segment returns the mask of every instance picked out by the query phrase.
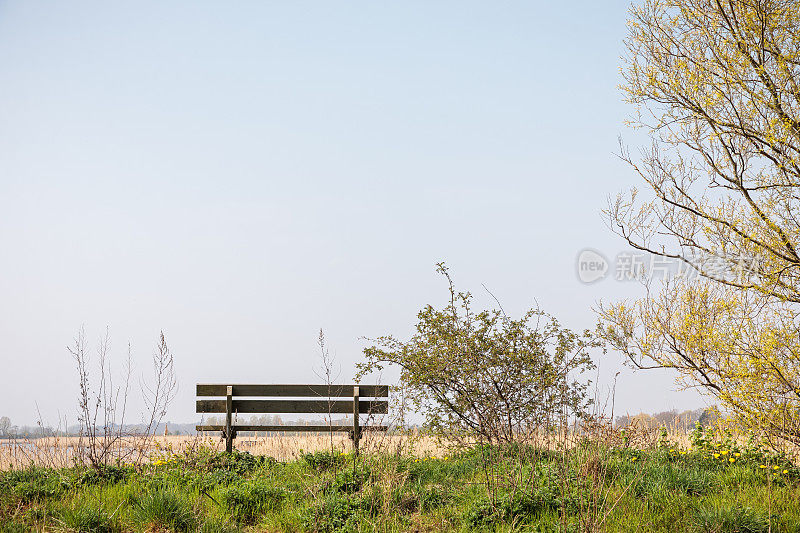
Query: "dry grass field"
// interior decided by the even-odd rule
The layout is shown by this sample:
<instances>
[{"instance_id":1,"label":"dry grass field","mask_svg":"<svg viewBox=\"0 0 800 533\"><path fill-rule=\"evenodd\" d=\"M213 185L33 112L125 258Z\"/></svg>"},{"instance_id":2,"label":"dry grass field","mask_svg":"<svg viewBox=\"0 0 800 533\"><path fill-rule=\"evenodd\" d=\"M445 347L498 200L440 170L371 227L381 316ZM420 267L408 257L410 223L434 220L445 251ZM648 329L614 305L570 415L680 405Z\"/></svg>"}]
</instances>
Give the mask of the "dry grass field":
<instances>
[{"instance_id":1,"label":"dry grass field","mask_svg":"<svg viewBox=\"0 0 800 533\"><path fill-rule=\"evenodd\" d=\"M74 465L82 440L77 437L50 437L35 439L0 440L0 470L19 469L32 465L56 468L62 468ZM332 439L329 435L312 433L296 434L288 433L268 436L237 437L234 442L237 450L255 455L271 457L283 462L297 460L303 453L332 450L346 452L352 451L352 442L345 434L335 434ZM117 451L111 455L125 456L125 451L135 451L134 455L146 458L159 457L169 452L180 453L202 446L224 451L224 441L217 435L206 434L194 436L157 436L147 440L121 441L115 444ZM433 438L425 436L414 436L388 435L366 432L359 445L364 453L385 452L415 455L423 457L443 457L446 453L446 448Z\"/></svg>"},{"instance_id":2,"label":"dry grass field","mask_svg":"<svg viewBox=\"0 0 800 533\"><path fill-rule=\"evenodd\" d=\"M87 446L87 441L78 437L47 437L34 439L0 439L0 470L18 469L33 465L55 468L73 467L79 460L81 446ZM240 435L234 440L236 450L254 455L270 457L283 462L296 460L305 453L324 451L348 452L352 450L352 442L344 433L337 433L332 436L322 433L291 433L287 432L261 436ZM219 433L211 432L192 436L159 436L122 438L112 444L110 457L121 457L121 462L128 462L137 456L142 463L169 454L179 454L202 446L223 452L224 442ZM431 436L420 434L392 434L364 432L360 446L363 453L390 453L423 457L445 457L453 448ZM632 424L623 433L606 426L600 429L595 428L593 437L609 445L647 447L656 445L664 436L659 429L638 427ZM530 438L529 445L553 449L573 446L586 434L569 432ZM692 446L686 428L674 424L667 428L666 439L683 449Z\"/></svg>"},{"instance_id":3,"label":"dry grass field","mask_svg":"<svg viewBox=\"0 0 800 533\"><path fill-rule=\"evenodd\" d=\"M77 462L80 446L87 442L78 437L49 437L34 439L0 439L0 470L19 469L33 465L54 468L63 468L72 466ZM334 434L333 438L326 434L314 433L284 433L265 436L239 436L234 440L236 449L257 456L267 456L283 462L298 460L304 453L323 451L351 452L353 442L344 434ZM206 447L219 451L224 451L224 441L219 434L208 433L194 436L158 436L142 439L122 440L114 444L112 457L121 456L123 462L128 462L133 457L142 457L142 463L171 453L178 454L201 447ZM360 445L362 453L389 453L422 457L442 458L449 453L447 444L427 435L389 435L381 433L365 432ZM531 444L552 449L565 445L572 448L581 437L572 435L566 438L559 436L552 438L535 439ZM657 431L639 431L631 434L632 444L643 447L653 445L658 441ZM690 447L688 434L682 431L670 431L668 435L669 441L682 448Z\"/></svg>"}]
</instances>

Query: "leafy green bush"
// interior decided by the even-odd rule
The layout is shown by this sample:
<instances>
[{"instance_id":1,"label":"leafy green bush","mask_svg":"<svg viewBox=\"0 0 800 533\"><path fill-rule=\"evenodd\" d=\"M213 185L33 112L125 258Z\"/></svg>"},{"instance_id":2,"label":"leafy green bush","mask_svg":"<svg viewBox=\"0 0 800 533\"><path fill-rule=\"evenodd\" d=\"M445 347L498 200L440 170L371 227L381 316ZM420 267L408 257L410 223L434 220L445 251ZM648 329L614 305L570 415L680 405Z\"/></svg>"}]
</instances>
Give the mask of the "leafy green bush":
<instances>
[{"instance_id":1,"label":"leafy green bush","mask_svg":"<svg viewBox=\"0 0 800 533\"><path fill-rule=\"evenodd\" d=\"M85 486L91 486L108 483L112 484L124 481L130 477L134 472L134 468L114 465L101 465L97 468L78 466L62 471L62 480L73 488Z\"/></svg>"},{"instance_id":2,"label":"leafy green bush","mask_svg":"<svg viewBox=\"0 0 800 533\"><path fill-rule=\"evenodd\" d=\"M318 451L311 453L305 453L301 456L303 461L316 471L324 471L341 465L345 463L347 456L339 452L323 451Z\"/></svg>"},{"instance_id":3,"label":"leafy green bush","mask_svg":"<svg viewBox=\"0 0 800 533\"><path fill-rule=\"evenodd\" d=\"M375 344L364 349L364 361L357 364L359 378L389 366L398 368L402 388L415 409L425 416L425 426L436 435L460 442L478 440L493 443L512 443L532 428L550 425L552 414L564 412L579 417L586 414L591 401L587 394L589 381L579 376L595 367L588 352L602 344L589 330L579 334L562 327L555 318L538 309L531 309L517 319L513 319L500 309L474 310L470 292L457 291L446 265L439 263L436 270L447 280L449 294L448 305L438 309L428 304L417 315L416 333L406 342L390 335L369 340Z\"/></svg>"},{"instance_id":4,"label":"leafy green bush","mask_svg":"<svg viewBox=\"0 0 800 533\"><path fill-rule=\"evenodd\" d=\"M254 456L248 452L240 451L234 449L231 453L221 452L210 454L204 454L190 462L194 462L198 467L209 471L218 470L222 470L233 471L240 475L245 475L258 469L268 467L276 464L277 462L274 458L265 456ZM187 462L186 458L183 462Z\"/></svg>"},{"instance_id":5,"label":"leafy green bush","mask_svg":"<svg viewBox=\"0 0 800 533\"><path fill-rule=\"evenodd\" d=\"M330 483L330 487L332 490L348 494L351 494L359 491L369 478L370 474L370 470L363 468L354 470L350 469L344 470L336 474L334 480Z\"/></svg>"},{"instance_id":6,"label":"leafy green bush","mask_svg":"<svg viewBox=\"0 0 800 533\"><path fill-rule=\"evenodd\" d=\"M0 476L0 492L12 495L22 503L28 503L56 497L60 495L69 488L70 484L66 478L62 478L57 471L36 467L31 467L26 469L7 471Z\"/></svg>"},{"instance_id":7,"label":"leafy green bush","mask_svg":"<svg viewBox=\"0 0 800 533\"><path fill-rule=\"evenodd\" d=\"M310 530L324 532L356 530L360 520L364 515L362 508L362 501L358 498L336 493L326 493L321 503L313 507L307 515L304 521L304 527Z\"/></svg>"},{"instance_id":8,"label":"leafy green bush","mask_svg":"<svg viewBox=\"0 0 800 533\"><path fill-rule=\"evenodd\" d=\"M480 498L470 502L463 514L463 519L466 524L473 528L490 526L496 524L504 519L504 513L502 509L494 506L488 498Z\"/></svg>"},{"instance_id":9,"label":"leafy green bush","mask_svg":"<svg viewBox=\"0 0 800 533\"><path fill-rule=\"evenodd\" d=\"M148 490L157 490L164 487L184 488L190 486L195 477L188 471L177 468L159 469L145 472L141 478Z\"/></svg>"},{"instance_id":10,"label":"leafy green bush","mask_svg":"<svg viewBox=\"0 0 800 533\"><path fill-rule=\"evenodd\" d=\"M464 515L465 522L472 527L485 527L499 523L509 523L529 520L545 512L563 509L569 512L574 512L577 508L577 502L570 498L566 499L561 498L553 491L539 489L535 492L529 493L520 492L500 495L494 503L487 497L474 500L469 506Z\"/></svg>"}]
</instances>

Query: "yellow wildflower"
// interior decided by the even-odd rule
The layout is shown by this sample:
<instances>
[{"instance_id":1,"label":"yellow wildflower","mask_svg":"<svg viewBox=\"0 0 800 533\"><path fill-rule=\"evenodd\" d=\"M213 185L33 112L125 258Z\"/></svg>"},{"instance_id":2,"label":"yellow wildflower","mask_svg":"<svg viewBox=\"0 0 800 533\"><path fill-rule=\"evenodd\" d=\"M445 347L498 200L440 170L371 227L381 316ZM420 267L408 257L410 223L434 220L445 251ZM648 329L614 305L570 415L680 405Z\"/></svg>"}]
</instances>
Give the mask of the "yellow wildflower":
<instances>
[{"instance_id":1,"label":"yellow wildflower","mask_svg":"<svg viewBox=\"0 0 800 533\"><path fill-rule=\"evenodd\" d=\"M714 454L713 455L714 458L719 458L720 456L720 454L718 453L716 453Z\"/></svg>"},{"instance_id":2,"label":"yellow wildflower","mask_svg":"<svg viewBox=\"0 0 800 533\"><path fill-rule=\"evenodd\" d=\"M735 461L735 458L731 457L730 459L729 457L729 462L732 463L736 462Z\"/></svg>"},{"instance_id":3,"label":"yellow wildflower","mask_svg":"<svg viewBox=\"0 0 800 533\"><path fill-rule=\"evenodd\" d=\"M788 474L788 470L783 470L783 474Z\"/></svg>"}]
</instances>

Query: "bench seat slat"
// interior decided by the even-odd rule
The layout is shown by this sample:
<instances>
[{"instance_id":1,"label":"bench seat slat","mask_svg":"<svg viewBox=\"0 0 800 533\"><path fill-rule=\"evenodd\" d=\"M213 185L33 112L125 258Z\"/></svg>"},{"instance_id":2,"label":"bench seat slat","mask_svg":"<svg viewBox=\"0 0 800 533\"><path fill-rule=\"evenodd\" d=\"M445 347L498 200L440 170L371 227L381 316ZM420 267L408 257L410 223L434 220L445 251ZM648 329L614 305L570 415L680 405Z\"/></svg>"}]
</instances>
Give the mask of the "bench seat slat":
<instances>
[{"instance_id":1,"label":"bench seat slat","mask_svg":"<svg viewBox=\"0 0 800 533\"><path fill-rule=\"evenodd\" d=\"M242 400L234 399L232 403L232 413L271 413L294 414L350 414L353 410L353 401L341 400L334 400L330 401L324 400ZM226 400L196 400L196 413L226 413ZM359 412L365 414L386 414L388 410L388 401L362 400L359 404Z\"/></svg>"},{"instance_id":2,"label":"bench seat slat","mask_svg":"<svg viewBox=\"0 0 800 533\"><path fill-rule=\"evenodd\" d=\"M388 397L388 385L332 385L293 384L233 384L233 396L280 397L304 397L315 398L340 397L352 397L354 386L360 387L360 397L383 398ZM196 384L196 395L201 397L212 396L225 396L227 384Z\"/></svg>"},{"instance_id":3,"label":"bench seat slat","mask_svg":"<svg viewBox=\"0 0 800 533\"><path fill-rule=\"evenodd\" d=\"M295 432L353 432L353 425L333 425L329 427L328 425L234 425L233 429L238 432L247 431ZM197 431L225 431L225 425L199 425L195 427ZM382 425L361 426L361 431L387 431L388 426Z\"/></svg>"}]
</instances>

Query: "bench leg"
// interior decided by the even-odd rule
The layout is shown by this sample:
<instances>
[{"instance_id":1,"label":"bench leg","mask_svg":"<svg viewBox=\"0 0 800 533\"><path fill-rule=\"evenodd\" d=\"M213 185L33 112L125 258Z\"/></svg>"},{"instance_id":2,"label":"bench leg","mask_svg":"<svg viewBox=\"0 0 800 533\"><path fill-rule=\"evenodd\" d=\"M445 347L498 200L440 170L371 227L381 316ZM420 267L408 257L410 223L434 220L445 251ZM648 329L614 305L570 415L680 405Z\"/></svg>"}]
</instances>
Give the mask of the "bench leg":
<instances>
[{"instance_id":1,"label":"bench leg","mask_svg":"<svg viewBox=\"0 0 800 533\"><path fill-rule=\"evenodd\" d=\"M226 397L226 429L225 433L226 445L226 453L232 453L233 445L233 439L234 437L232 427L232 386L227 386Z\"/></svg>"},{"instance_id":2,"label":"bench leg","mask_svg":"<svg viewBox=\"0 0 800 533\"><path fill-rule=\"evenodd\" d=\"M359 453L360 427L359 413L360 392L360 388L355 385L353 395L353 433L354 453L357 457Z\"/></svg>"}]
</instances>

